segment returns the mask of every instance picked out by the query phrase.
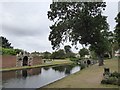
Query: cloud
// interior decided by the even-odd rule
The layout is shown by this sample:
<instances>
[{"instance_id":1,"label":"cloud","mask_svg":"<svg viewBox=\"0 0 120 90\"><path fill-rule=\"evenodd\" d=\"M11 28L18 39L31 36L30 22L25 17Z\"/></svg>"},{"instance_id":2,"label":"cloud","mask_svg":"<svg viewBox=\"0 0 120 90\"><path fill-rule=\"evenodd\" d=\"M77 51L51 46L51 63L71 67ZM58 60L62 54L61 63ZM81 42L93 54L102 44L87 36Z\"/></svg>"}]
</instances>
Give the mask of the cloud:
<instances>
[{"instance_id":1,"label":"cloud","mask_svg":"<svg viewBox=\"0 0 120 90\"><path fill-rule=\"evenodd\" d=\"M36 50L41 51L47 51L45 50L51 51L51 46L49 40L48 42L48 38L50 30L49 28L50 22L47 17L47 12L50 3L40 2L41 3L36 2L32 3L28 2L23 3L13 2L6 2L1 5L3 5L2 10L2 35L6 37L12 44L15 48L21 48L28 51L32 51Z\"/></svg>"}]
</instances>

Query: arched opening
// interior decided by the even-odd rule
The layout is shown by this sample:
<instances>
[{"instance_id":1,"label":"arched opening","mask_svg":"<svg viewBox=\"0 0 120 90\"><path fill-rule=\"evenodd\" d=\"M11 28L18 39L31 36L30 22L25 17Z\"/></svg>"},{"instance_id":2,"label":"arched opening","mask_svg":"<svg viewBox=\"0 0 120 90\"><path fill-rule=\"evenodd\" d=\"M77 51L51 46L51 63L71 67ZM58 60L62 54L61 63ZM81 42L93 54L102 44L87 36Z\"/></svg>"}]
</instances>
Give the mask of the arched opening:
<instances>
[{"instance_id":1,"label":"arched opening","mask_svg":"<svg viewBox=\"0 0 120 90\"><path fill-rule=\"evenodd\" d=\"M23 66L27 66L28 64L28 57L26 55L23 59Z\"/></svg>"}]
</instances>

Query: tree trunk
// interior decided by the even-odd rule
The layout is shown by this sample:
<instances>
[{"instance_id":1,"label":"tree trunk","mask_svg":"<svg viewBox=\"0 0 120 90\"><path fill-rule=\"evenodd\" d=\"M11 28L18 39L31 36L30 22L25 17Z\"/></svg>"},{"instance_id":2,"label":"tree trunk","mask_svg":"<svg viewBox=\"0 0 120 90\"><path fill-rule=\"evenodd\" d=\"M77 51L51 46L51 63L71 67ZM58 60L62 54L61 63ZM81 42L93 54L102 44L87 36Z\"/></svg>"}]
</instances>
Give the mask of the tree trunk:
<instances>
[{"instance_id":1,"label":"tree trunk","mask_svg":"<svg viewBox=\"0 0 120 90\"><path fill-rule=\"evenodd\" d=\"M98 58L99 62L99 66L105 65L104 64L103 56L101 55L97 56L100 58Z\"/></svg>"}]
</instances>

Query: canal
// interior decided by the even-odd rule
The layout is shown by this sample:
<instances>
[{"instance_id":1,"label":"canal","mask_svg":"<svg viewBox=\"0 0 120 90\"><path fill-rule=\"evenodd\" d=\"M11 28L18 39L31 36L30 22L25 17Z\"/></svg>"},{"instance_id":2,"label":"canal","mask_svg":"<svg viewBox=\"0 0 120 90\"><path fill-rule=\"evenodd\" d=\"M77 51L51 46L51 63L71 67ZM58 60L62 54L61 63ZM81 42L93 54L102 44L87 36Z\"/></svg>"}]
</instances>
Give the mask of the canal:
<instances>
[{"instance_id":1,"label":"canal","mask_svg":"<svg viewBox=\"0 0 120 90\"><path fill-rule=\"evenodd\" d=\"M63 78L69 75L77 72L80 71L80 66L72 65L63 65L61 66L49 67L35 68L31 69L19 70L14 71L2 72L2 88L38 88L46 85L55 81Z\"/></svg>"}]
</instances>

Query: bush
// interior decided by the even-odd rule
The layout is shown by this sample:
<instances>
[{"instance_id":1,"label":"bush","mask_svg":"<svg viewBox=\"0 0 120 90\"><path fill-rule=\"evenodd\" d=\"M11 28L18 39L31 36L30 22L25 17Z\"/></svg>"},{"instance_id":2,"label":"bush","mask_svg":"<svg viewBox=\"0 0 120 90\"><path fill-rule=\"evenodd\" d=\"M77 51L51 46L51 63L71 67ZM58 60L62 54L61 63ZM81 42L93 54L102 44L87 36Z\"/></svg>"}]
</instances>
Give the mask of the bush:
<instances>
[{"instance_id":1,"label":"bush","mask_svg":"<svg viewBox=\"0 0 120 90\"><path fill-rule=\"evenodd\" d=\"M6 48L2 48L0 51L2 51L2 55L16 55L16 51L14 49L8 48L10 49Z\"/></svg>"},{"instance_id":2,"label":"bush","mask_svg":"<svg viewBox=\"0 0 120 90\"><path fill-rule=\"evenodd\" d=\"M120 73L117 73L116 71L111 74L112 77L116 77L119 78L120 77Z\"/></svg>"},{"instance_id":3,"label":"bush","mask_svg":"<svg viewBox=\"0 0 120 90\"><path fill-rule=\"evenodd\" d=\"M120 78L120 73L116 72L115 72L111 73L111 74L108 78L104 78L101 82L103 84L108 84L119 85L120 86L119 80Z\"/></svg>"}]
</instances>

